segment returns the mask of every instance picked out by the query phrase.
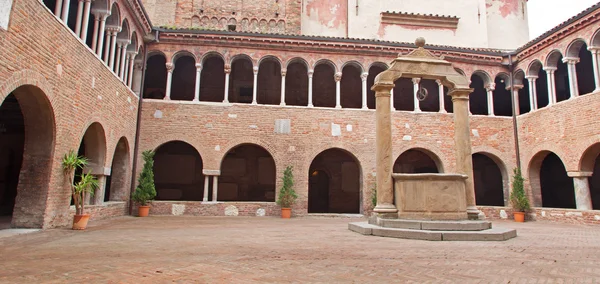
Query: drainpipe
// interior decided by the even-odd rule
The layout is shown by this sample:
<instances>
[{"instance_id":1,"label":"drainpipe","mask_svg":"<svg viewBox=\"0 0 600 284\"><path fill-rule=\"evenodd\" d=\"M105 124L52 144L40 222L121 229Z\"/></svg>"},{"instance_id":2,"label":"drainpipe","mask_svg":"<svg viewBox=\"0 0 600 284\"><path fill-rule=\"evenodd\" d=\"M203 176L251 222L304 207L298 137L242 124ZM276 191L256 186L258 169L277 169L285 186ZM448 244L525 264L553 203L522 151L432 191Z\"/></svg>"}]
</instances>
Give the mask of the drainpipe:
<instances>
[{"instance_id":1,"label":"drainpipe","mask_svg":"<svg viewBox=\"0 0 600 284\"><path fill-rule=\"evenodd\" d=\"M142 70L142 81L140 84L140 91L138 103L137 116L135 137L133 153L133 157L132 172L130 193L129 206L129 215L133 215L133 202L131 197L135 189L136 175L139 144L140 131L141 111L144 92L144 86L145 80L148 50L145 45L144 52ZM155 37L154 41L158 42L158 31L156 31ZM149 41L148 43L153 42Z\"/></svg>"},{"instance_id":2,"label":"drainpipe","mask_svg":"<svg viewBox=\"0 0 600 284\"><path fill-rule=\"evenodd\" d=\"M520 151L519 142L518 129L516 111L516 105L515 100L518 100L518 95L515 99L514 86L514 66L512 58L512 54L508 55L510 74L512 105L512 116L514 133L515 141L515 148L517 168L521 169Z\"/></svg>"}]
</instances>

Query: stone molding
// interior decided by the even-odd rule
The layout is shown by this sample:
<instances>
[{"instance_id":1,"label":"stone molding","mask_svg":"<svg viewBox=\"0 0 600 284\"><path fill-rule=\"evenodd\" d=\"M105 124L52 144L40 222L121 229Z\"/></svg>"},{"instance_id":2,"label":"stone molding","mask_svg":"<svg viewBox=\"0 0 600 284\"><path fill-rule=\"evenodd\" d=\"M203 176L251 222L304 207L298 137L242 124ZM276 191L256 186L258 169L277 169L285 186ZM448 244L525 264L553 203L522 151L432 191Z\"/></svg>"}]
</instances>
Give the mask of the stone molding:
<instances>
[{"instance_id":1,"label":"stone molding","mask_svg":"<svg viewBox=\"0 0 600 284\"><path fill-rule=\"evenodd\" d=\"M431 28L446 29L456 30L460 18L453 16L447 16L419 14L412 13L392 12L388 11L381 13L381 23L383 24L405 26L418 26Z\"/></svg>"}]
</instances>

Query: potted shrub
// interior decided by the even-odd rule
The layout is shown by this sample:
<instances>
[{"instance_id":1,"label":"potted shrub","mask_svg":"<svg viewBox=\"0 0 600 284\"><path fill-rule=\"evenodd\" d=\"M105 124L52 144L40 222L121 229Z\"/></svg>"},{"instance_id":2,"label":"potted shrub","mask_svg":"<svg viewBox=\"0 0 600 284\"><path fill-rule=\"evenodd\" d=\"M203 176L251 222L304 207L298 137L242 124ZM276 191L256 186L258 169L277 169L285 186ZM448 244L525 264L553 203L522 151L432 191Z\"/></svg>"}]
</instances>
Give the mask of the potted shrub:
<instances>
[{"instance_id":1,"label":"potted shrub","mask_svg":"<svg viewBox=\"0 0 600 284\"><path fill-rule=\"evenodd\" d=\"M293 188L294 183L293 179L292 166L288 166L284 171L284 175L282 179L283 183L277 199L277 204L281 206L281 218L291 218L291 207L295 202L298 196Z\"/></svg>"},{"instance_id":2,"label":"potted shrub","mask_svg":"<svg viewBox=\"0 0 600 284\"><path fill-rule=\"evenodd\" d=\"M524 189L524 179L519 168L515 168L514 173L512 187L512 191L510 197L511 204L514 210L513 214L516 222L524 222L525 217L525 213L530 210L530 206L529 201Z\"/></svg>"},{"instance_id":3,"label":"potted shrub","mask_svg":"<svg viewBox=\"0 0 600 284\"><path fill-rule=\"evenodd\" d=\"M154 181L153 166L154 161L153 158L155 153L150 150L146 150L142 154L144 161L144 165L141 173L138 179L138 185L132 195L132 199L136 202L140 204L138 208L138 217L145 217L149 215L150 208L149 203L151 201L156 197L156 193Z\"/></svg>"},{"instance_id":4,"label":"potted shrub","mask_svg":"<svg viewBox=\"0 0 600 284\"><path fill-rule=\"evenodd\" d=\"M95 190L99 187L97 179L92 175L88 173L82 174L80 180L74 184L75 172L78 169L82 169L87 165L88 161L85 157L79 156L71 149L63 158L62 164L64 173L71 189L73 201L75 205L76 212L73 221L72 229L77 230L82 230L86 229L90 215L84 213L84 207L87 194L93 195Z\"/></svg>"}]
</instances>

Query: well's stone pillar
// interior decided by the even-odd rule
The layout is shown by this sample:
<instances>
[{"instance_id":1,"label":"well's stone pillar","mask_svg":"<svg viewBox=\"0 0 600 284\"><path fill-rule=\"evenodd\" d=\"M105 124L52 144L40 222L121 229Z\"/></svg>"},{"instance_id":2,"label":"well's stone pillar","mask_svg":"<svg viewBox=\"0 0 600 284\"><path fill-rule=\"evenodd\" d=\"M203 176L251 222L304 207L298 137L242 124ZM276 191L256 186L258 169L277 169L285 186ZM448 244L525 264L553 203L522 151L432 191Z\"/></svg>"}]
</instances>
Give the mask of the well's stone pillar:
<instances>
[{"instance_id":1,"label":"well's stone pillar","mask_svg":"<svg viewBox=\"0 0 600 284\"><path fill-rule=\"evenodd\" d=\"M577 210L593 210L592 202L589 184L588 178L592 176L593 172L568 172L568 176L573 178L574 187L576 203Z\"/></svg>"},{"instance_id":2,"label":"well's stone pillar","mask_svg":"<svg viewBox=\"0 0 600 284\"><path fill-rule=\"evenodd\" d=\"M391 91L394 86L393 84L379 84L374 86L376 101L376 171L377 193L377 204L373 211L382 214L394 214L399 212L394 204L394 199L392 173L393 161L392 153L391 114L390 103Z\"/></svg>"},{"instance_id":3,"label":"well's stone pillar","mask_svg":"<svg viewBox=\"0 0 600 284\"><path fill-rule=\"evenodd\" d=\"M469 102L469 95L472 91L472 89L455 89L449 93L452 98L454 113L454 124L455 134L454 138L455 142L456 162L457 171L462 174L469 176L465 181L465 189L466 195L467 213L470 219L478 219L479 211L476 206L474 185L473 178L473 171L471 145L470 135L469 118L468 106Z\"/></svg>"}]
</instances>

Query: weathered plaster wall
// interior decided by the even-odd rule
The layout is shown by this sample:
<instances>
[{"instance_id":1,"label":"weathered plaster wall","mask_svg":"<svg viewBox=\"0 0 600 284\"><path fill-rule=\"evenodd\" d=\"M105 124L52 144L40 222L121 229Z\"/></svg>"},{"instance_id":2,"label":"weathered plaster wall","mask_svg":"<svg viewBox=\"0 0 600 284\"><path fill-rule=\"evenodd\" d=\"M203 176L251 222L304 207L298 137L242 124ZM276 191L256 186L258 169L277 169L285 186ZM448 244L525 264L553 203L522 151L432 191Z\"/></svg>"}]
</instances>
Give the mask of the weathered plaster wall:
<instances>
[{"instance_id":1,"label":"weathered plaster wall","mask_svg":"<svg viewBox=\"0 0 600 284\"><path fill-rule=\"evenodd\" d=\"M487 15L488 39L489 47L505 49L514 49L525 44L529 39L529 32L527 10L527 0L486 0Z\"/></svg>"},{"instance_id":2,"label":"weathered plaster wall","mask_svg":"<svg viewBox=\"0 0 600 284\"><path fill-rule=\"evenodd\" d=\"M332 36L337 37L347 37L348 17L348 0L333 0L329 1L313 0L305 0L302 15L302 34L307 35Z\"/></svg>"}]
</instances>

